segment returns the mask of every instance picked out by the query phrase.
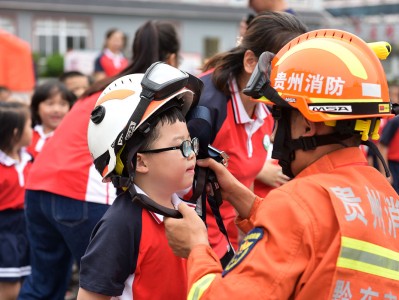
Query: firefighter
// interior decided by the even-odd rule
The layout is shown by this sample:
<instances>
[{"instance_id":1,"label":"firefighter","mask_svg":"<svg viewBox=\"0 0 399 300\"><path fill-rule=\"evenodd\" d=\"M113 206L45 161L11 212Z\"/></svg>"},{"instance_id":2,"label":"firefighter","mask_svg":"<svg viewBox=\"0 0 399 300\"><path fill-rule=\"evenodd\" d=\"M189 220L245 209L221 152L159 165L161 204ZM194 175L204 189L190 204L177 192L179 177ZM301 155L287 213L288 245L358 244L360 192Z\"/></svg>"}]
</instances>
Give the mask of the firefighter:
<instances>
[{"instance_id":1,"label":"firefighter","mask_svg":"<svg viewBox=\"0 0 399 300\"><path fill-rule=\"evenodd\" d=\"M188 257L189 299L375 299L399 299L399 197L384 176L368 164L359 147L362 142L372 147L368 138L378 140L379 119L392 116L387 83L383 69L377 55L368 44L353 34L339 30L325 29L304 34L292 40L275 55L267 52L259 58L258 69L262 71L252 76L245 92L257 99L273 105L273 115L277 123L274 133L273 158L278 159L284 173L293 179L261 199L242 185L221 165L210 159L199 161L198 166L213 168L218 178L223 197L233 205L239 214L236 223L246 233L235 256L223 271L217 256L208 245L206 229L198 217L186 205L178 205L183 219L166 219L165 224L170 245L178 256Z\"/></svg>"}]
</instances>

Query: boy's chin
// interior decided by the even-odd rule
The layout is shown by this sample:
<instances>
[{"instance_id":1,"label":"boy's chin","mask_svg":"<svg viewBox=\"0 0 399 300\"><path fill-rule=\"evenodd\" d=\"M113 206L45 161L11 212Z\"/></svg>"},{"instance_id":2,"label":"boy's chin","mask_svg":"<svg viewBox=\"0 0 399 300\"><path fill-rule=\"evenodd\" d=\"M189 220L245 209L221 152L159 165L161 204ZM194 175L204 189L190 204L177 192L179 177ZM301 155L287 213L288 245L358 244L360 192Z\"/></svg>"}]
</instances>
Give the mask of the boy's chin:
<instances>
[{"instance_id":1,"label":"boy's chin","mask_svg":"<svg viewBox=\"0 0 399 300\"><path fill-rule=\"evenodd\" d=\"M183 189L176 192L177 195L182 198L187 194L189 193L192 188L192 184L188 185L185 189L184 187Z\"/></svg>"}]
</instances>

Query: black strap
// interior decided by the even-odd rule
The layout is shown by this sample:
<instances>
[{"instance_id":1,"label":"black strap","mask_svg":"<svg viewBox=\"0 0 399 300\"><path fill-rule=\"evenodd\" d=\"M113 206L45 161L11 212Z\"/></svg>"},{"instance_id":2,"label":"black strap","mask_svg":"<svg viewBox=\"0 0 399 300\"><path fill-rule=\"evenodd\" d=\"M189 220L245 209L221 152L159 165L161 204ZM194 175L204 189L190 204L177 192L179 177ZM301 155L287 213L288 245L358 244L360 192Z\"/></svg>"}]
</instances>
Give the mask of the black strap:
<instances>
[{"instance_id":1,"label":"black strap","mask_svg":"<svg viewBox=\"0 0 399 300\"><path fill-rule=\"evenodd\" d=\"M165 206L160 205L147 196L143 194L138 193L135 188L133 183L128 189L129 192L132 198L132 201L137 203L144 208L150 211L163 215L167 217L178 218L182 218L181 214L178 210L165 207Z\"/></svg>"},{"instance_id":2,"label":"black strap","mask_svg":"<svg viewBox=\"0 0 399 300\"><path fill-rule=\"evenodd\" d=\"M367 146L372 149L372 150L381 162L383 165L386 175L387 178L391 176L390 172L385 160L379 150L377 146L372 142L368 140L366 141L362 141L362 145L363 144Z\"/></svg>"},{"instance_id":3,"label":"black strap","mask_svg":"<svg viewBox=\"0 0 399 300\"><path fill-rule=\"evenodd\" d=\"M207 170L206 168L202 168L197 166L196 169L196 173L197 173L195 182L195 186L193 186L193 193L189 201L190 202L194 203L198 203L198 199L200 199L204 191L206 186L207 176ZM201 217L203 213L202 210L200 215Z\"/></svg>"},{"instance_id":4,"label":"black strap","mask_svg":"<svg viewBox=\"0 0 399 300\"><path fill-rule=\"evenodd\" d=\"M310 110L315 112L319 112L331 114L336 115L369 115L371 114L376 115L380 115L378 114L384 115L390 112L391 108L390 103L384 102L350 102L340 103L333 102L329 103L312 103L308 104Z\"/></svg>"},{"instance_id":5,"label":"black strap","mask_svg":"<svg viewBox=\"0 0 399 300\"><path fill-rule=\"evenodd\" d=\"M352 134L344 134L336 133L337 132L329 134L313 136L309 137L301 137L297 139L292 139L290 142L290 149L292 150L296 150L301 149L305 151L312 150L319 146L327 145L336 143L341 144L343 139L344 140L352 136Z\"/></svg>"},{"instance_id":6,"label":"black strap","mask_svg":"<svg viewBox=\"0 0 399 300\"><path fill-rule=\"evenodd\" d=\"M229 247L227 253L223 256L226 266L230 259L234 256L235 252L229 239L227 231L224 224L223 219L220 213L220 207L222 203L222 197L220 187L218 183L217 178L213 171L208 170L209 174L208 176L210 185L211 183L212 193L208 195L208 202L215 218L217 224L220 231L226 238Z\"/></svg>"},{"instance_id":7,"label":"black strap","mask_svg":"<svg viewBox=\"0 0 399 300\"><path fill-rule=\"evenodd\" d=\"M193 194L189 201L195 203L196 203L196 211L206 225L206 203L207 199L219 229L226 238L230 248L221 260L224 268L234 255L234 250L229 239L228 234L223 222L223 219L220 213L220 206L222 203L222 198L220 189L215 174L210 169L206 168L196 167L196 175L195 186L193 186ZM191 136L199 138L200 144L200 151L198 157L201 158L210 157L208 146L211 142L212 122L211 112L208 107L202 106L197 106L188 113L187 118L187 123L189 130ZM206 187L207 183L210 183L212 191L212 195L206 193Z\"/></svg>"},{"instance_id":8,"label":"black strap","mask_svg":"<svg viewBox=\"0 0 399 300\"><path fill-rule=\"evenodd\" d=\"M119 152L119 151L125 143L125 142L129 140L133 134L133 133L140 122L145 112L149 105L152 101L152 98L150 98L145 95L141 95L140 97L140 101L137 107L127 123L126 127L119 133L115 141L115 145L114 148L115 154Z\"/></svg>"}]
</instances>

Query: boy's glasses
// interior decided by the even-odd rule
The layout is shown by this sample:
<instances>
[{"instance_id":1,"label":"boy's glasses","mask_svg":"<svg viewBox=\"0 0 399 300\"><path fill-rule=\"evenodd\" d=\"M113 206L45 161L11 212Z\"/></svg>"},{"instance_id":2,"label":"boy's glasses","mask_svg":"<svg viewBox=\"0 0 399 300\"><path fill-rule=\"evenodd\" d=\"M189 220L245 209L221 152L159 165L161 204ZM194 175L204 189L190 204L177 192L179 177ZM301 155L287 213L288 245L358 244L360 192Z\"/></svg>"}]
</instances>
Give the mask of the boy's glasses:
<instances>
[{"instance_id":1,"label":"boy's glasses","mask_svg":"<svg viewBox=\"0 0 399 300\"><path fill-rule=\"evenodd\" d=\"M198 138L194 138L190 141L191 140L184 140L181 144L180 146L170 147L157 149L153 149L149 150L139 151L139 153L158 153L167 151L180 149L181 152L184 157L188 158L193 152L197 157L199 150L199 142Z\"/></svg>"}]
</instances>

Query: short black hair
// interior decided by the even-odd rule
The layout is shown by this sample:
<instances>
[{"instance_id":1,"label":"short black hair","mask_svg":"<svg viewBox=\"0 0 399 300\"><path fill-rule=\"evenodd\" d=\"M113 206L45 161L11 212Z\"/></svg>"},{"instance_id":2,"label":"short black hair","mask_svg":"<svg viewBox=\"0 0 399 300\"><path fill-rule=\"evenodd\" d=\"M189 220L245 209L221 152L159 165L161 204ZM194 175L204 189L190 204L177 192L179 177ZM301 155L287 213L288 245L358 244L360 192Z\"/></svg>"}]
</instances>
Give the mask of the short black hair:
<instances>
[{"instance_id":1,"label":"short black hair","mask_svg":"<svg viewBox=\"0 0 399 300\"><path fill-rule=\"evenodd\" d=\"M159 125L163 126L165 124L173 124L177 122L178 121L182 122L186 122L186 120L181 110L182 109L180 109L176 107L172 107L164 112L157 116L159 119L157 123L150 132L146 135L140 148L138 152L148 150L154 141L159 138L159 130L160 126Z\"/></svg>"},{"instance_id":2,"label":"short black hair","mask_svg":"<svg viewBox=\"0 0 399 300\"><path fill-rule=\"evenodd\" d=\"M62 73L59 77L59 81L65 83L66 80L72 77L77 77L79 76L86 77L86 75L79 71L69 71Z\"/></svg>"},{"instance_id":3,"label":"short black hair","mask_svg":"<svg viewBox=\"0 0 399 300\"><path fill-rule=\"evenodd\" d=\"M19 102L0 102L0 148L3 152L8 153L12 150L13 146L20 140L24 130L25 125L27 121L30 116L29 106L23 103Z\"/></svg>"}]
</instances>

